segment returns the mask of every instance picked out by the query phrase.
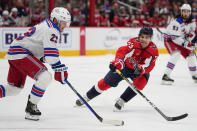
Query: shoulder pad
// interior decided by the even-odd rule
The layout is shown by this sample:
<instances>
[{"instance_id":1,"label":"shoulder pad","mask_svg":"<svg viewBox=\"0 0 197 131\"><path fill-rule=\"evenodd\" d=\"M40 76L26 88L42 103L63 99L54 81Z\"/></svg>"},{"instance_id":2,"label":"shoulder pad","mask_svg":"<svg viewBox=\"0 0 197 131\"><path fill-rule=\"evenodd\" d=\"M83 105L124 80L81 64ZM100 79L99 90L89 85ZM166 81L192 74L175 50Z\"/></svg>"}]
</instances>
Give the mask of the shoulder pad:
<instances>
[{"instance_id":1,"label":"shoulder pad","mask_svg":"<svg viewBox=\"0 0 197 131\"><path fill-rule=\"evenodd\" d=\"M181 17L179 17L175 20L180 24L184 23Z\"/></svg>"}]
</instances>

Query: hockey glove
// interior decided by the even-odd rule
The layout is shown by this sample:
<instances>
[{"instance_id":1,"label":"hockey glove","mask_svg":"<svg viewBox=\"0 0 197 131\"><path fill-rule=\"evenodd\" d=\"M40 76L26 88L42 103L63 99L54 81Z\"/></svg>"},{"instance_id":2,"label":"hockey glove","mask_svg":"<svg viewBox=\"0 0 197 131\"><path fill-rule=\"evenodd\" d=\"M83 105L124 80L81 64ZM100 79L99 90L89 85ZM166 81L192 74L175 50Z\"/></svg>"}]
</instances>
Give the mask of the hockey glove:
<instances>
[{"instance_id":1,"label":"hockey glove","mask_svg":"<svg viewBox=\"0 0 197 131\"><path fill-rule=\"evenodd\" d=\"M109 67L112 72L115 72L117 70L115 69L122 70L124 67L124 63L121 59L117 59L112 61L111 60Z\"/></svg>"},{"instance_id":2,"label":"hockey glove","mask_svg":"<svg viewBox=\"0 0 197 131\"><path fill-rule=\"evenodd\" d=\"M182 43L182 47L183 47L189 50L194 50L195 48L195 43L190 43L192 42L184 41L186 42Z\"/></svg>"},{"instance_id":3,"label":"hockey glove","mask_svg":"<svg viewBox=\"0 0 197 131\"><path fill-rule=\"evenodd\" d=\"M136 78L142 76L144 73L145 72L142 66L140 65L136 65L134 70L133 77Z\"/></svg>"},{"instance_id":4,"label":"hockey glove","mask_svg":"<svg viewBox=\"0 0 197 131\"><path fill-rule=\"evenodd\" d=\"M187 47L191 50L195 50L196 46L196 44L191 42L190 41L187 45Z\"/></svg>"},{"instance_id":5,"label":"hockey glove","mask_svg":"<svg viewBox=\"0 0 197 131\"><path fill-rule=\"evenodd\" d=\"M66 79L67 79L68 75L67 71L68 67L67 67L63 64L59 64L61 65L58 65L51 68L55 71L54 78L55 80L60 82L60 83L64 84Z\"/></svg>"}]
</instances>

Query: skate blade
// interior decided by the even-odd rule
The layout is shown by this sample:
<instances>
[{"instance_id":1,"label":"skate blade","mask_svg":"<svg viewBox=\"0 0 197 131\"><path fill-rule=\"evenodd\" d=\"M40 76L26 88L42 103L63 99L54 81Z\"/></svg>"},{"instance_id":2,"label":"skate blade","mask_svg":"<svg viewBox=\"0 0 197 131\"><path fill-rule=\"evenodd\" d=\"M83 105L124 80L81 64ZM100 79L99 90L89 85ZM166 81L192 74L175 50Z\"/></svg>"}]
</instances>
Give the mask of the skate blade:
<instances>
[{"instance_id":1,"label":"skate blade","mask_svg":"<svg viewBox=\"0 0 197 131\"><path fill-rule=\"evenodd\" d=\"M77 108L85 108L85 105L77 106L79 105L75 105L72 107Z\"/></svg>"},{"instance_id":2,"label":"skate blade","mask_svg":"<svg viewBox=\"0 0 197 131\"><path fill-rule=\"evenodd\" d=\"M172 85L173 83L174 82L168 81L163 81L162 79L161 85Z\"/></svg>"},{"instance_id":3,"label":"skate blade","mask_svg":"<svg viewBox=\"0 0 197 131\"><path fill-rule=\"evenodd\" d=\"M113 112L122 112L122 109L120 109L120 110L115 107L113 108Z\"/></svg>"},{"instance_id":4,"label":"skate blade","mask_svg":"<svg viewBox=\"0 0 197 131\"><path fill-rule=\"evenodd\" d=\"M31 115L28 113L26 113L25 119L30 120L37 121L41 118L40 117L39 115Z\"/></svg>"}]
</instances>

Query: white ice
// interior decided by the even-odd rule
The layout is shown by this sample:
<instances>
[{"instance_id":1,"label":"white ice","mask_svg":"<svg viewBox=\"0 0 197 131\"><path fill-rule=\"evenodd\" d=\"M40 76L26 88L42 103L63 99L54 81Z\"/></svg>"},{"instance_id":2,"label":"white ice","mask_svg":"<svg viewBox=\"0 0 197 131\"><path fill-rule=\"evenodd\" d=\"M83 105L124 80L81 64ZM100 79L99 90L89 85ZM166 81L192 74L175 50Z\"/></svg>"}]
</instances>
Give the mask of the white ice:
<instances>
[{"instance_id":1,"label":"white ice","mask_svg":"<svg viewBox=\"0 0 197 131\"><path fill-rule=\"evenodd\" d=\"M43 98L38 106L42 112L41 120L37 121L24 120L27 97L29 93L34 82L28 77L26 82L25 87L21 93L17 96L0 99L0 131L197 131L197 85L192 80L187 68L186 62L182 57L178 62L174 71L171 76L176 80L173 86L167 86L161 85L161 80L169 55L160 55L156 64L155 69L151 72L151 76L147 85L142 92L148 98L165 114L168 116L175 116L187 113L190 115L186 118L178 121L170 122L167 121L156 111L139 95L137 96L126 104L124 110L121 112L113 112L113 109L116 98L118 98L128 85L124 80L116 88L112 88L90 102L90 104L99 115L105 119L124 120L125 124L124 126L119 126L105 125L99 122L89 109L85 107L79 108L74 107L76 98L78 99L77 95L66 85L62 85L56 81L52 81L50 85L47 89ZM67 57L62 57L62 62L66 64L69 68L69 81L81 95L85 94L97 81L104 77L108 71L109 62L115 57L112 55L107 55L103 56L89 56ZM0 84L4 84L6 83L8 68L9 66L6 60L0 59ZM48 65L50 72L53 72Z\"/></svg>"}]
</instances>

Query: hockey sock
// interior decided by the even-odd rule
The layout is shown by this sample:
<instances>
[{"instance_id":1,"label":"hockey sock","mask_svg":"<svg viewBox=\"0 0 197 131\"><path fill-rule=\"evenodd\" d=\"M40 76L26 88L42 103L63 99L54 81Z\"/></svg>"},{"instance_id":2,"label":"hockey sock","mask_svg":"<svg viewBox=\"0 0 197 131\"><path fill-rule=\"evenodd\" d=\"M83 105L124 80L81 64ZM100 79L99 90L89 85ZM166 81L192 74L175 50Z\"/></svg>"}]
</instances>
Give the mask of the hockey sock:
<instances>
[{"instance_id":1,"label":"hockey sock","mask_svg":"<svg viewBox=\"0 0 197 131\"><path fill-rule=\"evenodd\" d=\"M9 85L0 85L0 98L10 96L15 96L19 94L23 88L21 88L14 86L7 84Z\"/></svg>"},{"instance_id":2,"label":"hockey sock","mask_svg":"<svg viewBox=\"0 0 197 131\"><path fill-rule=\"evenodd\" d=\"M5 96L5 89L3 85L0 85L0 98L6 97Z\"/></svg>"},{"instance_id":3,"label":"hockey sock","mask_svg":"<svg viewBox=\"0 0 197 131\"><path fill-rule=\"evenodd\" d=\"M193 54L190 55L186 58L188 65L189 70L191 75L194 76L197 74L196 71L196 56Z\"/></svg>"},{"instance_id":4,"label":"hockey sock","mask_svg":"<svg viewBox=\"0 0 197 131\"><path fill-rule=\"evenodd\" d=\"M37 104L41 99L44 94L45 91L47 87L50 83L52 79L51 74L47 71L42 72L40 75L39 75L35 84L33 85L32 90L30 96L30 100L33 104Z\"/></svg>"},{"instance_id":5,"label":"hockey sock","mask_svg":"<svg viewBox=\"0 0 197 131\"><path fill-rule=\"evenodd\" d=\"M45 91L46 90L40 89L42 88L37 87L34 85L33 85L30 96L30 101L35 104L37 104L39 102L43 95Z\"/></svg>"},{"instance_id":6,"label":"hockey sock","mask_svg":"<svg viewBox=\"0 0 197 131\"><path fill-rule=\"evenodd\" d=\"M166 69L164 73L165 74L167 74L167 76L171 76L170 75L173 70L175 66L175 65L180 57L180 53L178 52L173 53L170 57L170 59L167 64Z\"/></svg>"},{"instance_id":7,"label":"hockey sock","mask_svg":"<svg viewBox=\"0 0 197 131\"><path fill-rule=\"evenodd\" d=\"M86 94L89 99L92 99L97 96L101 94L101 93L98 92L95 88L95 86L94 86L86 93L88 94Z\"/></svg>"},{"instance_id":8,"label":"hockey sock","mask_svg":"<svg viewBox=\"0 0 197 131\"><path fill-rule=\"evenodd\" d=\"M121 98L126 102L127 102L137 95L129 86L120 97Z\"/></svg>"}]
</instances>

